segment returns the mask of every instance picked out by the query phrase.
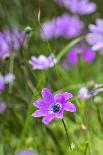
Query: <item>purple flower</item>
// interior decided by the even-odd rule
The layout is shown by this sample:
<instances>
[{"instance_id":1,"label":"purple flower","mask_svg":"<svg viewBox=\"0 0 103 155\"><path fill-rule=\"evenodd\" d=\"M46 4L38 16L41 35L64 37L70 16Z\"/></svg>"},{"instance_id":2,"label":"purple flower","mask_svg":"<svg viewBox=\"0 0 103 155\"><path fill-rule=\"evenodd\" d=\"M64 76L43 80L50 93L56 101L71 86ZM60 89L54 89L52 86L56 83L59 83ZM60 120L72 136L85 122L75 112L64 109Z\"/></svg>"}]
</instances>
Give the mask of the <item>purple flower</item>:
<instances>
[{"instance_id":1,"label":"purple flower","mask_svg":"<svg viewBox=\"0 0 103 155\"><path fill-rule=\"evenodd\" d=\"M29 150L23 150L19 152L15 155L38 155L33 152Z\"/></svg>"},{"instance_id":2,"label":"purple flower","mask_svg":"<svg viewBox=\"0 0 103 155\"><path fill-rule=\"evenodd\" d=\"M78 97L83 100L86 100L91 96L87 87L84 87L80 88L80 89L78 93Z\"/></svg>"},{"instance_id":3,"label":"purple flower","mask_svg":"<svg viewBox=\"0 0 103 155\"><path fill-rule=\"evenodd\" d=\"M42 40L45 40L55 38L62 37L60 36L67 38L72 38L77 36L81 34L81 32L84 27L84 24L81 20L80 22L80 18L76 16L71 16L68 14L62 14L64 15L53 18L51 21L49 21L43 24L41 29L40 32L40 38L41 36Z\"/></svg>"},{"instance_id":4,"label":"purple flower","mask_svg":"<svg viewBox=\"0 0 103 155\"><path fill-rule=\"evenodd\" d=\"M89 29L90 33L88 34L86 39L89 44L92 45L92 49L95 51L99 50L100 51L103 53L103 19L97 19L96 21L96 25L91 24L90 26L89 24Z\"/></svg>"},{"instance_id":5,"label":"purple flower","mask_svg":"<svg viewBox=\"0 0 103 155\"><path fill-rule=\"evenodd\" d=\"M38 69L39 70L44 70L44 69L53 67L54 65L57 61L54 57L55 56L51 56L47 57L43 55L40 55L38 58L34 56L31 57L31 60L29 60L29 64L33 65L32 66L33 71L34 70Z\"/></svg>"},{"instance_id":6,"label":"purple flower","mask_svg":"<svg viewBox=\"0 0 103 155\"><path fill-rule=\"evenodd\" d=\"M3 113L4 112L6 108L6 104L5 103L0 101L0 113Z\"/></svg>"},{"instance_id":7,"label":"purple flower","mask_svg":"<svg viewBox=\"0 0 103 155\"><path fill-rule=\"evenodd\" d=\"M57 118L63 119L61 118L63 118L63 114L65 110L71 112L75 112L76 110L76 108L73 103L72 103L67 100L73 97L71 93L66 92L62 93L59 93L54 96L52 95L51 91L47 88L43 88L41 94L42 94L42 98L44 99L40 99L34 102L34 107L35 105L38 109L39 107L39 110L37 110L31 115L34 117L43 117L42 123L43 122L45 124L49 124L52 120L52 119L56 117Z\"/></svg>"},{"instance_id":8,"label":"purple flower","mask_svg":"<svg viewBox=\"0 0 103 155\"><path fill-rule=\"evenodd\" d=\"M67 55L67 59L69 63L74 65L75 64L79 61L78 60L79 57L83 59L85 62L90 63L94 60L95 56L95 53L91 50L92 49L87 46L85 45L87 44L82 43L77 45L76 46L69 50L68 54Z\"/></svg>"},{"instance_id":9,"label":"purple flower","mask_svg":"<svg viewBox=\"0 0 103 155\"><path fill-rule=\"evenodd\" d=\"M25 35L23 32L19 32L16 28L14 28L10 31L9 29L4 29L4 31L0 33L0 59L3 59L10 54L11 51L19 49L24 39Z\"/></svg>"},{"instance_id":10,"label":"purple flower","mask_svg":"<svg viewBox=\"0 0 103 155\"><path fill-rule=\"evenodd\" d=\"M15 75L11 73L7 73L9 74L6 74L4 78L5 84L13 83L13 82L15 79Z\"/></svg>"},{"instance_id":11,"label":"purple flower","mask_svg":"<svg viewBox=\"0 0 103 155\"><path fill-rule=\"evenodd\" d=\"M15 75L11 73L6 74L4 77L1 73L0 76L0 93L4 91L6 84L12 84L15 79Z\"/></svg>"},{"instance_id":12,"label":"purple flower","mask_svg":"<svg viewBox=\"0 0 103 155\"><path fill-rule=\"evenodd\" d=\"M94 12L95 12L96 8L96 4L92 2L89 2L89 0L55 0L58 4L65 7L71 11L73 13L79 14L82 15L86 14L90 14Z\"/></svg>"},{"instance_id":13,"label":"purple flower","mask_svg":"<svg viewBox=\"0 0 103 155\"><path fill-rule=\"evenodd\" d=\"M80 89L78 92L78 97L83 100L86 100L93 96L95 96L100 93L103 92L103 84L102 83L100 84L94 83L91 88L91 85L90 88L85 86L81 88Z\"/></svg>"}]
</instances>

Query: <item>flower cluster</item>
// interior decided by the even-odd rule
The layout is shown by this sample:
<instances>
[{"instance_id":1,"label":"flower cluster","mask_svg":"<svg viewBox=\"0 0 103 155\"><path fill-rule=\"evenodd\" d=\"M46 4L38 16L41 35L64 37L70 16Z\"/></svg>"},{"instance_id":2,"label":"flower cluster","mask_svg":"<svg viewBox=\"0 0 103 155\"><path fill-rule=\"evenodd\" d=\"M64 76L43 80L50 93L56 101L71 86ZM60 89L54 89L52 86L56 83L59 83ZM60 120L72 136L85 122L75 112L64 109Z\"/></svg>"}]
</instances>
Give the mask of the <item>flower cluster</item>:
<instances>
[{"instance_id":1,"label":"flower cluster","mask_svg":"<svg viewBox=\"0 0 103 155\"><path fill-rule=\"evenodd\" d=\"M56 117L57 118L63 119L61 118L63 118L63 114L65 110L71 112L75 112L76 110L76 108L74 104L67 100L73 97L71 93L66 92L62 93L59 93L54 96L52 95L51 91L47 88L43 88L42 91L42 98L44 99L40 99L34 102L34 107L35 105L38 109L39 107L39 110L37 110L31 115L34 117L44 117L42 121L45 124L49 124L52 120L52 119Z\"/></svg>"},{"instance_id":2,"label":"flower cluster","mask_svg":"<svg viewBox=\"0 0 103 155\"><path fill-rule=\"evenodd\" d=\"M87 14L93 13L96 9L96 4L92 2L89 2L89 0L55 0L59 5L63 6L68 9L73 13L82 15Z\"/></svg>"},{"instance_id":3,"label":"flower cluster","mask_svg":"<svg viewBox=\"0 0 103 155\"><path fill-rule=\"evenodd\" d=\"M0 76L0 92L4 91L5 87L5 85L11 83L9 84L14 83L12 82L16 79L15 78L14 74L10 73L6 74L4 77L1 73Z\"/></svg>"},{"instance_id":4,"label":"flower cluster","mask_svg":"<svg viewBox=\"0 0 103 155\"><path fill-rule=\"evenodd\" d=\"M0 59L3 59L10 54L11 51L16 50L20 47L23 41L25 34L22 32L20 32L16 29L18 28L15 28L10 31L9 29L4 29L3 32L0 32Z\"/></svg>"},{"instance_id":5,"label":"flower cluster","mask_svg":"<svg viewBox=\"0 0 103 155\"><path fill-rule=\"evenodd\" d=\"M102 52L103 54L103 19L97 19L96 21L96 25L91 24L89 25L89 29L90 33L88 34L86 39L89 44L92 45L92 49L95 51L99 51L98 50Z\"/></svg>"},{"instance_id":6,"label":"flower cluster","mask_svg":"<svg viewBox=\"0 0 103 155\"><path fill-rule=\"evenodd\" d=\"M55 38L61 37L61 36L65 38L72 38L77 36L81 34L82 29L84 28L84 24L80 19L80 18L76 16L72 16L68 14L64 14L61 16L59 16L52 19L52 20L47 22L43 24L41 29L40 32L40 38L41 36L42 40L45 40Z\"/></svg>"},{"instance_id":7,"label":"flower cluster","mask_svg":"<svg viewBox=\"0 0 103 155\"><path fill-rule=\"evenodd\" d=\"M47 57L43 55L40 55L38 58L34 56L31 57L31 60L29 60L29 64L33 65L32 66L33 71L34 70L39 69L37 70L42 70L53 67L54 65L54 63L55 65L57 61L54 56L51 55Z\"/></svg>"},{"instance_id":8,"label":"flower cluster","mask_svg":"<svg viewBox=\"0 0 103 155\"><path fill-rule=\"evenodd\" d=\"M67 54L67 59L69 63L73 65L76 64L77 64L78 60L78 58L84 59L83 60L87 63L91 63L94 59L96 55L92 50L92 49L88 47L85 43L81 43L77 45L69 50Z\"/></svg>"}]
</instances>

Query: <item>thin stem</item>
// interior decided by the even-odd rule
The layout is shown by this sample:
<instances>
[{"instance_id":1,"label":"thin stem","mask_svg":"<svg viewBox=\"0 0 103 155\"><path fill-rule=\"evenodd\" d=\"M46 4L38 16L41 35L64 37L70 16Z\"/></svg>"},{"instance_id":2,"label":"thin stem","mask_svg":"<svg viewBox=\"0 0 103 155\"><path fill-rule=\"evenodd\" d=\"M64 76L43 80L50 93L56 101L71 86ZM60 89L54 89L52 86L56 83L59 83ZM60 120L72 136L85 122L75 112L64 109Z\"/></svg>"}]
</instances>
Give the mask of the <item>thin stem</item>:
<instances>
[{"instance_id":1,"label":"thin stem","mask_svg":"<svg viewBox=\"0 0 103 155\"><path fill-rule=\"evenodd\" d=\"M9 69L9 73L12 73L13 74L14 65L14 61L15 57L13 53L11 53L10 58L10 64ZM9 83L9 93L13 92L12 91L12 86L14 85Z\"/></svg>"},{"instance_id":2,"label":"thin stem","mask_svg":"<svg viewBox=\"0 0 103 155\"><path fill-rule=\"evenodd\" d=\"M69 137L66 126L63 118L62 121L66 134L69 146L70 150L72 150L71 145L69 138Z\"/></svg>"}]
</instances>

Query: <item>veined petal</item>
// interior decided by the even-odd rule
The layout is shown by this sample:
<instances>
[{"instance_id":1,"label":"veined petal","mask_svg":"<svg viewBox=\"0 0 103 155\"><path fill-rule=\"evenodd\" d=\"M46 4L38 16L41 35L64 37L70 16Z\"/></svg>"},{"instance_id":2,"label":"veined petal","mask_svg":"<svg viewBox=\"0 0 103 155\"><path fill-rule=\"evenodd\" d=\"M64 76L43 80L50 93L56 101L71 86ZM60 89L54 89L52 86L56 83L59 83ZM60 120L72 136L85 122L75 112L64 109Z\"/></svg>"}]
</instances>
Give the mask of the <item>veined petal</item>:
<instances>
[{"instance_id":1,"label":"veined petal","mask_svg":"<svg viewBox=\"0 0 103 155\"><path fill-rule=\"evenodd\" d=\"M49 103L53 103L54 102L54 98L51 92L48 88L44 88L43 87L42 91L41 95L42 93L42 98Z\"/></svg>"},{"instance_id":2,"label":"veined petal","mask_svg":"<svg viewBox=\"0 0 103 155\"><path fill-rule=\"evenodd\" d=\"M54 96L55 103L56 102L64 103L69 99L73 97L74 96L70 93L66 92L64 93L60 93Z\"/></svg>"},{"instance_id":3,"label":"veined petal","mask_svg":"<svg viewBox=\"0 0 103 155\"><path fill-rule=\"evenodd\" d=\"M37 110L31 115L34 117L41 117L49 115L49 111L47 110Z\"/></svg>"},{"instance_id":4,"label":"veined petal","mask_svg":"<svg viewBox=\"0 0 103 155\"><path fill-rule=\"evenodd\" d=\"M74 104L70 102L66 102L68 103L65 103L64 108L64 110L72 112L75 112L76 110L76 108Z\"/></svg>"},{"instance_id":5,"label":"veined petal","mask_svg":"<svg viewBox=\"0 0 103 155\"><path fill-rule=\"evenodd\" d=\"M49 124L52 120L54 118L54 114L50 114L46 116L45 116L42 121L45 125Z\"/></svg>"},{"instance_id":6,"label":"veined petal","mask_svg":"<svg viewBox=\"0 0 103 155\"><path fill-rule=\"evenodd\" d=\"M42 100L36 100L33 104L34 106L40 109L48 109L49 107L49 105L46 101Z\"/></svg>"},{"instance_id":7,"label":"veined petal","mask_svg":"<svg viewBox=\"0 0 103 155\"><path fill-rule=\"evenodd\" d=\"M62 110L56 113L55 112L55 117L61 119L63 118L64 109L62 109Z\"/></svg>"}]
</instances>

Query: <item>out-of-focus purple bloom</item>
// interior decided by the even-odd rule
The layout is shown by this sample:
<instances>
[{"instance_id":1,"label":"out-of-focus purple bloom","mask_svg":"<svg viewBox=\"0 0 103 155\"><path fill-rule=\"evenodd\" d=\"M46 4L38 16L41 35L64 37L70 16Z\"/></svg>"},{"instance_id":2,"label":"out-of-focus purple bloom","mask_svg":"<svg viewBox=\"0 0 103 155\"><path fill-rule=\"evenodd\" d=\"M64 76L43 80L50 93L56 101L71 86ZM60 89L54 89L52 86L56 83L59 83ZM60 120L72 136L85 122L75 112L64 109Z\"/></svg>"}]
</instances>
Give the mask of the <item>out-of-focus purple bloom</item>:
<instances>
[{"instance_id":1,"label":"out-of-focus purple bloom","mask_svg":"<svg viewBox=\"0 0 103 155\"><path fill-rule=\"evenodd\" d=\"M76 46L69 50L69 52L67 54L67 59L69 63L74 65L75 64L79 61L78 60L79 57L83 59L85 62L90 63L94 60L96 54L94 54L96 53L92 51L92 49L87 46L85 45L87 44L82 43L77 45Z\"/></svg>"},{"instance_id":2,"label":"out-of-focus purple bloom","mask_svg":"<svg viewBox=\"0 0 103 155\"><path fill-rule=\"evenodd\" d=\"M72 38L77 36L81 34L83 27L84 29L84 24L81 20L80 22L80 18L76 16L71 16L68 14L62 14L64 15L53 18L51 21L49 21L43 24L41 29L40 32L40 38L41 36L42 40L45 40L55 38L62 37L60 36L67 38Z\"/></svg>"},{"instance_id":3,"label":"out-of-focus purple bloom","mask_svg":"<svg viewBox=\"0 0 103 155\"><path fill-rule=\"evenodd\" d=\"M59 93L54 96L53 95L49 89L47 88L43 88L41 94L43 99L40 99L34 102L34 106L35 106L40 109L38 110L37 110L31 115L34 117L44 117L42 121L45 124L49 124L52 120L52 119L56 117L57 118L61 119L63 118L63 114L65 110L71 112L75 112L76 110L76 108L74 104L68 101L68 99L72 98L73 97L71 93L66 92L62 93Z\"/></svg>"},{"instance_id":4,"label":"out-of-focus purple bloom","mask_svg":"<svg viewBox=\"0 0 103 155\"><path fill-rule=\"evenodd\" d=\"M103 92L103 84L94 84L91 89L85 86L81 88L80 89L78 92L78 97L81 99L86 100L93 96L95 96L100 93Z\"/></svg>"},{"instance_id":5,"label":"out-of-focus purple bloom","mask_svg":"<svg viewBox=\"0 0 103 155\"><path fill-rule=\"evenodd\" d=\"M6 108L6 104L5 103L0 101L0 113L3 113L4 112Z\"/></svg>"},{"instance_id":6,"label":"out-of-focus purple bloom","mask_svg":"<svg viewBox=\"0 0 103 155\"><path fill-rule=\"evenodd\" d=\"M50 68L54 66L54 63L55 65L57 61L55 57L53 56L45 57L47 56L42 55L41 54L38 58L34 56L31 57L31 60L29 60L29 64L33 65L32 66L33 71L34 70L38 69L39 70L43 70L47 68Z\"/></svg>"},{"instance_id":7,"label":"out-of-focus purple bloom","mask_svg":"<svg viewBox=\"0 0 103 155\"><path fill-rule=\"evenodd\" d=\"M0 32L0 59L2 59L9 55L11 51L19 49L24 39L25 35L23 32L19 32L16 28L14 28L10 31L9 29L4 29L3 32Z\"/></svg>"},{"instance_id":8,"label":"out-of-focus purple bloom","mask_svg":"<svg viewBox=\"0 0 103 155\"><path fill-rule=\"evenodd\" d=\"M0 92L3 92L5 88L5 85L8 84L12 84L15 79L15 75L11 73L6 74L4 77L1 73L0 76Z\"/></svg>"},{"instance_id":9,"label":"out-of-focus purple bloom","mask_svg":"<svg viewBox=\"0 0 103 155\"><path fill-rule=\"evenodd\" d=\"M9 73L5 75L4 78L5 84L12 83L13 83L13 82L15 79L15 75L11 73Z\"/></svg>"},{"instance_id":10,"label":"out-of-focus purple bloom","mask_svg":"<svg viewBox=\"0 0 103 155\"><path fill-rule=\"evenodd\" d=\"M92 2L91 2L88 0L55 0L58 4L67 8L68 9L73 13L79 14L82 15L86 14L90 14L94 12L95 12L96 8L96 4Z\"/></svg>"},{"instance_id":11,"label":"out-of-focus purple bloom","mask_svg":"<svg viewBox=\"0 0 103 155\"><path fill-rule=\"evenodd\" d=\"M23 150L19 152L15 155L38 155L32 151L28 150Z\"/></svg>"},{"instance_id":12,"label":"out-of-focus purple bloom","mask_svg":"<svg viewBox=\"0 0 103 155\"><path fill-rule=\"evenodd\" d=\"M78 93L78 97L81 99L86 100L91 96L87 87L84 87L80 88L80 89Z\"/></svg>"},{"instance_id":13,"label":"out-of-focus purple bloom","mask_svg":"<svg viewBox=\"0 0 103 155\"><path fill-rule=\"evenodd\" d=\"M89 44L92 45L92 49L95 51L99 50L100 51L103 53L103 19L97 19L96 21L96 25L91 24L89 25L89 29L90 33L87 35L86 39Z\"/></svg>"}]
</instances>

